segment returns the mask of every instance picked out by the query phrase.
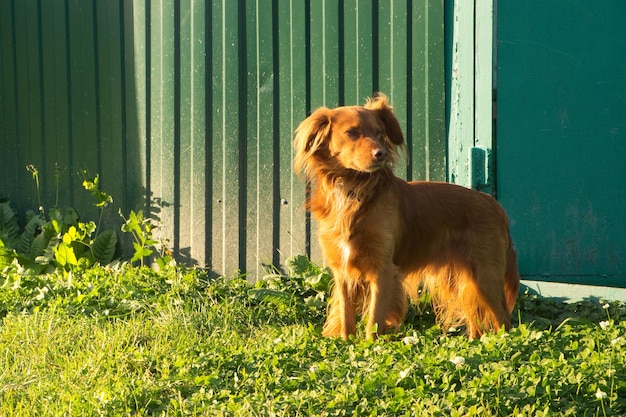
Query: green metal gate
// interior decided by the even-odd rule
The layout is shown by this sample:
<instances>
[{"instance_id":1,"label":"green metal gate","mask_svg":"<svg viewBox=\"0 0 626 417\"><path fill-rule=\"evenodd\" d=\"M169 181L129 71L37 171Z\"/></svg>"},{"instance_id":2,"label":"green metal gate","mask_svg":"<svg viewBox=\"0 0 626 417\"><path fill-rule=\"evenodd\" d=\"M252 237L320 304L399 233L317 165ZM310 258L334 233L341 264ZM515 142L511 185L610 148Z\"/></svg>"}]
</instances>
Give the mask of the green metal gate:
<instances>
[{"instance_id":1,"label":"green metal gate","mask_svg":"<svg viewBox=\"0 0 626 417\"><path fill-rule=\"evenodd\" d=\"M398 173L409 178L446 179L443 1L317 0L241 0L235 1L151 0L0 0L0 194L10 198L21 212L37 206L33 182L23 167L34 163L41 172L44 205L54 204L56 166L60 167L59 189L61 205L73 205L84 218L96 218L96 211L85 198L76 172L83 168L100 173L102 188L114 196L114 205L107 213L106 224L119 227L118 207L125 211L143 208L163 223L162 232L181 260L209 266L218 273L247 272L255 276L264 263L280 264L282 256L309 252L314 260L321 261L314 239L314 227L302 209L305 187L292 171L291 141L295 127L311 111L321 105L359 104L378 90L388 93L408 138L408 165Z\"/></svg>"},{"instance_id":2,"label":"green metal gate","mask_svg":"<svg viewBox=\"0 0 626 417\"><path fill-rule=\"evenodd\" d=\"M497 187L499 199L511 215L513 237L518 246L521 274L528 279L609 286L626 287L626 188L623 182L626 172L626 54L626 27L623 22L626 3L616 0L599 2L571 1L501 1L497 1L497 88Z\"/></svg>"}]
</instances>

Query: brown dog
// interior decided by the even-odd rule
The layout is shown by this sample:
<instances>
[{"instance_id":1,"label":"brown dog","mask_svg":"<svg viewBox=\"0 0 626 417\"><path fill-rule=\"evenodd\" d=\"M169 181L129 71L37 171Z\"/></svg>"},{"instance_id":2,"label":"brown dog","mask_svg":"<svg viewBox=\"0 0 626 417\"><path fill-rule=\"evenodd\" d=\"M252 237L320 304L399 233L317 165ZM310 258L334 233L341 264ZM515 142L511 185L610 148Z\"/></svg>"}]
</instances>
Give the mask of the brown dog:
<instances>
[{"instance_id":1,"label":"brown dog","mask_svg":"<svg viewBox=\"0 0 626 417\"><path fill-rule=\"evenodd\" d=\"M317 109L298 126L294 142L296 171L303 173L312 184L307 206L319 223L319 240L326 260L333 272L335 283L328 314L323 330L325 336L341 336L345 339L356 333L356 315L367 316L367 336L373 337L399 327L406 314L408 295L416 298L420 285L430 292L439 321L446 327L464 325L469 337L479 337L483 332L511 326L510 316L519 290L519 277L515 250L509 234L508 219L502 207L489 195L452 184L428 182L407 182L393 175L392 165L397 156L397 149L404 141L400 125L382 93L362 106Z\"/></svg>"}]
</instances>

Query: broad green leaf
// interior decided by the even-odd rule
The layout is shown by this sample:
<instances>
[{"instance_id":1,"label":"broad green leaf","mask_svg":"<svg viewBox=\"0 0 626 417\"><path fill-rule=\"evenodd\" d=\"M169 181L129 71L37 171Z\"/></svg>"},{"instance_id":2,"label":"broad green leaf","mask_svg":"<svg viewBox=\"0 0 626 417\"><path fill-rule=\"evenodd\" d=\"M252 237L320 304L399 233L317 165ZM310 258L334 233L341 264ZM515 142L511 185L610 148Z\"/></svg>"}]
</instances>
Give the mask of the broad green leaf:
<instances>
[{"instance_id":1,"label":"broad green leaf","mask_svg":"<svg viewBox=\"0 0 626 417\"><path fill-rule=\"evenodd\" d=\"M63 236L63 243L67 244L68 245L72 243L72 241L78 240L77 239L77 231L75 227L71 226L68 230Z\"/></svg>"},{"instance_id":2,"label":"broad green leaf","mask_svg":"<svg viewBox=\"0 0 626 417\"><path fill-rule=\"evenodd\" d=\"M151 255L154 252L150 249L145 247L143 247L139 244L135 242L133 244L135 251L134 255L131 260L131 262L133 262L141 260L146 257Z\"/></svg>"},{"instance_id":3,"label":"broad green leaf","mask_svg":"<svg viewBox=\"0 0 626 417\"><path fill-rule=\"evenodd\" d=\"M55 219L51 221L51 223L56 233L60 234L62 229L62 224L57 220Z\"/></svg>"},{"instance_id":4,"label":"broad green leaf","mask_svg":"<svg viewBox=\"0 0 626 417\"><path fill-rule=\"evenodd\" d=\"M18 219L16 214L14 210L10 207L10 201L0 203L0 238L6 239L8 241L17 238L19 231Z\"/></svg>"},{"instance_id":5,"label":"broad green leaf","mask_svg":"<svg viewBox=\"0 0 626 417\"><path fill-rule=\"evenodd\" d=\"M289 269L291 274L299 276L303 275L315 267L307 257L302 255L295 255L297 256L290 257L285 261Z\"/></svg>"},{"instance_id":6,"label":"broad green leaf","mask_svg":"<svg viewBox=\"0 0 626 417\"><path fill-rule=\"evenodd\" d=\"M163 270L167 268L172 265L172 259L170 256L166 255L155 260L160 270Z\"/></svg>"},{"instance_id":7,"label":"broad green leaf","mask_svg":"<svg viewBox=\"0 0 626 417\"><path fill-rule=\"evenodd\" d=\"M37 215L30 218L18 240L16 246L15 246L18 253L25 255L30 254L36 236L37 230L42 224L40 216Z\"/></svg>"},{"instance_id":8,"label":"broad green leaf","mask_svg":"<svg viewBox=\"0 0 626 417\"><path fill-rule=\"evenodd\" d=\"M17 255L14 250L7 248L3 246L0 246L0 269L2 269L10 265L17 256Z\"/></svg>"},{"instance_id":9,"label":"broad green leaf","mask_svg":"<svg viewBox=\"0 0 626 417\"><path fill-rule=\"evenodd\" d=\"M141 236L142 232L140 224L143 220L143 213L141 209L137 214L132 209L129 216L126 222L122 226L122 231L128 233L134 233L139 236Z\"/></svg>"},{"instance_id":10,"label":"broad green leaf","mask_svg":"<svg viewBox=\"0 0 626 417\"><path fill-rule=\"evenodd\" d=\"M77 265L78 261L77 260L73 249L70 245L65 243L66 242L61 242L54 250L54 254L56 262L61 266L72 265L72 266Z\"/></svg>"},{"instance_id":11,"label":"broad green leaf","mask_svg":"<svg viewBox=\"0 0 626 417\"><path fill-rule=\"evenodd\" d=\"M248 295L252 298L261 301L266 302L270 302L276 305L281 306L290 306L293 300L293 296L285 292L266 288L256 288L248 290Z\"/></svg>"},{"instance_id":12,"label":"broad green leaf","mask_svg":"<svg viewBox=\"0 0 626 417\"><path fill-rule=\"evenodd\" d=\"M48 249L51 242L54 247L58 241L57 234L51 224L48 224L44 226L42 232L37 235L34 239L31 246L30 251L30 257L34 259L40 256L43 256L47 249Z\"/></svg>"},{"instance_id":13,"label":"broad green leaf","mask_svg":"<svg viewBox=\"0 0 626 417\"><path fill-rule=\"evenodd\" d=\"M57 233L61 233L64 225L64 217L61 209L57 208L53 209L48 212L49 219L49 222Z\"/></svg>"},{"instance_id":14,"label":"broad green leaf","mask_svg":"<svg viewBox=\"0 0 626 417\"><path fill-rule=\"evenodd\" d=\"M117 234L112 230L105 230L97 236L93 243L92 248L94 260L102 265L105 265L111 262L115 253L116 249L117 241Z\"/></svg>"},{"instance_id":15,"label":"broad green leaf","mask_svg":"<svg viewBox=\"0 0 626 417\"><path fill-rule=\"evenodd\" d=\"M143 242L144 244L144 246L153 246L160 242L157 241L152 239L148 239Z\"/></svg>"},{"instance_id":16,"label":"broad green leaf","mask_svg":"<svg viewBox=\"0 0 626 417\"><path fill-rule=\"evenodd\" d=\"M79 220L79 215L73 208L69 207L65 209L65 210L63 218L63 225L66 229L69 226L74 225L74 226L78 224Z\"/></svg>"}]
</instances>

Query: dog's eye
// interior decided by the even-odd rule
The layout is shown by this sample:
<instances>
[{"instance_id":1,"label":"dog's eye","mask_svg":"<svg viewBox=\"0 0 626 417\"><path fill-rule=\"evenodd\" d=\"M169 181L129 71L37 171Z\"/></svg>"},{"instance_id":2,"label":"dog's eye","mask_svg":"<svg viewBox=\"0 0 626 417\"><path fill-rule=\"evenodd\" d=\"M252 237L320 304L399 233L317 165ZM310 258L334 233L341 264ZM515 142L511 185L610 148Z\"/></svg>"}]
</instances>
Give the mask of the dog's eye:
<instances>
[{"instance_id":1,"label":"dog's eye","mask_svg":"<svg viewBox=\"0 0 626 417\"><path fill-rule=\"evenodd\" d=\"M378 129L376 134L379 139L383 134L382 129Z\"/></svg>"},{"instance_id":2,"label":"dog's eye","mask_svg":"<svg viewBox=\"0 0 626 417\"><path fill-rule=\"evenodd\" d=\"M357 129L355 128L351 128L346 131L346 134L352 138L357 138L359 135L359 133Z\"/></svg>"}]
</instances>

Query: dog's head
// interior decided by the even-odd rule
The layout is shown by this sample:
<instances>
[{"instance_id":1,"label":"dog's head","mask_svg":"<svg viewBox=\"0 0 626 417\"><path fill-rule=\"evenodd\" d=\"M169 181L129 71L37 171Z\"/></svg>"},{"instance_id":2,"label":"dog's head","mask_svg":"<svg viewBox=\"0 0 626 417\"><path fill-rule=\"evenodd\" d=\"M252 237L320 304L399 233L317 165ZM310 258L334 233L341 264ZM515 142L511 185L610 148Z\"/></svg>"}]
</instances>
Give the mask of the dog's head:
<instances>
[{"instance_id":1,"label":"dog's head","mask_svg":"<svg viewBox=\"0 0 626 417\"><path fill-rule=\"evenodd\" d=\"M316 167L323 166L331 171L350 170L367 173L375 172L393 162L397 154L397 148L404 140L400 125L387 101L386 95L379 94L372 99L368 100L364 106L349 106L332 109L324 107L317 109L298 126L294 140L295 154L294 164L297 171L309 176Z\"/></svg>"}]
</instances>

